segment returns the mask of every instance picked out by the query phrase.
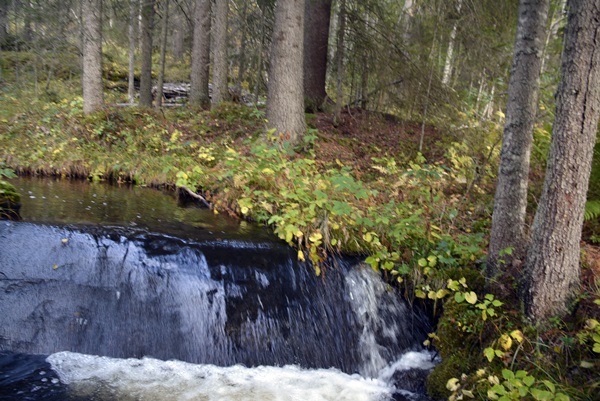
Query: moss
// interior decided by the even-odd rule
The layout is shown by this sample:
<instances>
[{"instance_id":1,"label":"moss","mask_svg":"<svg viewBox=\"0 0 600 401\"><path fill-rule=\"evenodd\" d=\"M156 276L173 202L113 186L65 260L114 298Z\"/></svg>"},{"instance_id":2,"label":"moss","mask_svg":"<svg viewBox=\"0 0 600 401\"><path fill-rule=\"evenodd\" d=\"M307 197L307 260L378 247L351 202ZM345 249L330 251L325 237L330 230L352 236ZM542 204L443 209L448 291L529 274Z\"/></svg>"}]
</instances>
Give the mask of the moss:
<instances>
[{"instance_id":1,"label":"moss","mask_svg":"<svg viewBox=\"0 0 600 401\"><path fill-rule=\"evenodd\" d=\"M467 374L474 370L476 366L472 357L470 357L465 353L457 353L445 359L438 365L435 368L428 377L427 382L427 393L434 399L447 399L451 393L447 390L446 385L449 379L454 378L460 378L463 373Z\"/></svg>"},{"instance_id":2,"label":"moss","mask_svg":"<svg viewBox=\"0 0 600 401\"><path fill-rule=\"evenodd\" d=\"M478 326L481 319L476 316L474 311L468 308L466 303L447 302L444 307L444 312L438 324L437 334L439 338L435 344L443 361L431 372L427 382L427 391L434 399L447 398L450 394L446 388L447 381L451 378L459 378L463 373L467 374L474 370L481 358L479 342L479 333L482 328Z\"/></svg>"}]
</instances>

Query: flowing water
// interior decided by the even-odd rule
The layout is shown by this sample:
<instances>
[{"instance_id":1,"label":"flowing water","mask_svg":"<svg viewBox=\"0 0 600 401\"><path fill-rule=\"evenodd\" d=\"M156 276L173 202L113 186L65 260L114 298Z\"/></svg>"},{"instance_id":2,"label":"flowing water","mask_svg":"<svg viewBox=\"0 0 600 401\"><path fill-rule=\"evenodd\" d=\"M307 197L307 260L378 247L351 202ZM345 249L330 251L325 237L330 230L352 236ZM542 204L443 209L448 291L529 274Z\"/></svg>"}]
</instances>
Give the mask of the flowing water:
<instances>
[{"instance_id":1,"label":"flowing water","mask_svg":"<svg viewBox=\"0 0 600 401\"><path fill-rule=\"evenodd\" d=\"M294 252L263 229L217 216L205 209L178 207L173 196L153 190L64 181L20 179L12 181L24 196L20 222L0 221L0 400L387 400L422 399L423 381L434 357L419 347L429 329L426 320L408 306L373 271L357 266L356 259L333 259L318 278L310 265L297 262Z\"/></svg>"}]
</instances>

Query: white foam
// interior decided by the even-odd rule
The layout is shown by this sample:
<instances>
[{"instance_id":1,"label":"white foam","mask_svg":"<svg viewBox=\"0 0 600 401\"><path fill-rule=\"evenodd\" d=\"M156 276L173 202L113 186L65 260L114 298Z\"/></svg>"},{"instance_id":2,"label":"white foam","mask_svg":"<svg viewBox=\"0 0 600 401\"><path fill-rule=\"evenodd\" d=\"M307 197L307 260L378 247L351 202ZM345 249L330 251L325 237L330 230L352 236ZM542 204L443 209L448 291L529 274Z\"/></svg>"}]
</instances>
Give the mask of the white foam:
<instances>
[{"instance_id":1,"label":"white foam","mask_svg":"<svg viewBox=\"0 0 600 401\"><path fill-rule=\"evenodd\" d=\"M61 351L48 357L48 361L61 379L79 397L86 397L98 400L192 401L332 401L381 401L391 399L392 387L377 379L366 379L357 375L349 375L334 369L307 370L294 366L274 367L264 366L253 368L247 368L242 366L220 367L209 365L198 365L177 361L162 361L150 358L138 359L121 359L93 356Z\"/></svg>"},{"instance_id":2,"label":"white foam","mask_svg":"<svg viewBox=\"0 0 600 401\"><path fill-rule=\"evenodd\" d=\"M414 369L419 369L428 370L433 368L439 361L431 351L423 351L419 352L413 351L409 351L401 356L399 360L392 363L380 371L378 377L381 381L390 382L395 372L400 371Z\"/></svg>"}]
</instances>

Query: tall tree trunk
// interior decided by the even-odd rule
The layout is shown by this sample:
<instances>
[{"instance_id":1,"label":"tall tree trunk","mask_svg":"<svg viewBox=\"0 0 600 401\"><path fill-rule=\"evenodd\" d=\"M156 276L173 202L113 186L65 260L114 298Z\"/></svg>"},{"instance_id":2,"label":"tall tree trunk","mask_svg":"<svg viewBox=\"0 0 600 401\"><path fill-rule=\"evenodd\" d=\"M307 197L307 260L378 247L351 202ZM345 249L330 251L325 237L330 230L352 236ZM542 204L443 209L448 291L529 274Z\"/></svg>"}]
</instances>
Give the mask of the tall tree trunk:
<instances>
[{"instance_id":1,"label":"tall tree trunk","mask_svg":"<svg viewBox=\"0 0 600 401\"><path fill-rule=\"evenodd\" d=\"M452 66L453 56L456 38L457 34L458 20L455 20L453 24L449 39L448 47L446 55L442 79L442 84L447 85L450 81L452 70ZM456 8L457 15L458 13L459 15L462 7L462 0L458 0Z\"/></svg>"},{"instance_id":2,"label":"tall tree trunk","mask_svg":"<svg viewBox=\"0 0 600 401\"><path fill-rule=\"evenodd\" d=\"M405 43L410 43L410 35L411 21L413 16L413 12L414 0L405 0L402 11L400 23L401 23L402 35Z\"/></svg>"},{"instance_id":3,"label":"tall tree trunk","mask_svg":"<svg viewBox=\"0 0 600 401\"><path fill-rule=\"evenodd\" d=\"M211 11L211 0L196 0L194 15L194 24L192 54L191 81L189 104L196 107L208 108L210 104L209 87L210 39Z\"/></svg>"},{"instance_id":4,"label":"tall tree trunk","mask_svg":"<svg viewBox=\"0 0 600 401\"><path fill-rule=\"evenodd\" d=\"M261 8L261 20L260 24L261 30L260 37L260 41L257 60L256 71L255 85L254 90L254 101L256 107L259 99L260 85L262 80L263 68L264 63L263 58L266 32L266 19L265 10Z\"/></svg>"},{"instance_id":5,"label":"tall tree trunk","mask_svg":"<svg viewBox=\"0 0 600 401\"><path fill-rule=\"evenodd\" d=\"M162 24L161 29L160 59L159 64L159 73L157 86L157 90L155 102L155 106L159 109L162 105L163 93L164 77L165 73L166 53L168 31L169 15L169 0L162 0L163 4Z\"/></svg>"},{"instance_id":6,"label":"tall tree trunk","mask_svg":"<svg viewBox=\"0 0 600 401\"><path fill-rule=\"evenodd\" d=\"M229 7L228 0L215 0L215 15L214 26L212 27L213 51L213 86L211 102L213 107L218 105L229 98L228 85L227 79L228 73L227 50L227 16Z\"/></svg>"},{"instance_id":7,"label":"tall tree trunk","mask_svg":"<svg viewBox=\"0 0 600 401\"><path fill-rule=\"evenodd\" d=\"M140 88L139 105L142 107L152 107L152 102L152 35L154 21L155 9L155 0L142 0L141 25L141 65Z\"/></svg>"},{"instance_id":8,"label":"tall tree trunk","mask_svg":"<svg viewBox=\"0 0 600 401\"><path fill-rule=\"evenodd\" d=\"M0 50L5 46L8 35L8 20L9 0L0 0Z\"/></svg>"},{"instance_id":9,"label":"tall tree trunk","mask_svg":"<svg viewBox=\"0 0 600 401\"><path fill-rule=\"evenodd\" d=\"M83 0L82 4L83 24L83 36L82 40L83 48L83 74L82 78L83 96L83 110L86 115L99 110L103 105L102 56L102 0Z\"/></svg>"},{"instance_id":10,"label":"tall tree trunk","mask_svg":"<svg viewBox=\"0 0 600 401\"><path fill-rule=\"evenodd\" d=\"M241 19L242 20L242 24L239 53L238 60L237 76L235 84L235 90L237 94L241 99L242 88L242 84L244 77L246 69L246 52L247 30L247 23L246 19L248 6L248 2L244 1L243 4Z\"/></svg>"},{"instance_id":11,"label":"tall tree trunk","mask_svg":"<svg viewBox=\"0 0 600 401\"><path fill-rule=\"evenodd\" d=\"M552 316L565 314L578 286L580 269L579 265L581 232L587 191L600 111L600 47L597 42L600 35L600 8L597 0L568 0L568 23L564 39L561 71L562 75L557 97L556 118L554 124L544 187L532 229L532 240L524 276L524 297L526 314L537 323Z\"/></svg>"},{"instance_id":12,"label":"tall tree trunk","mask_svg":"<svg viewBox=\"0 0 600 401\"><path fill-rule=\"evenodd\" d=\"M303 62L304 74L304 90L305 106L308 111L313 112L321 109L327 97L325 86L326 82L328 45L332 0L305 0L304 58Z\"/></svg>"},{"instance_id":13,"label":"tall tree trunk","mask_svg":"<svg viewBox=\"0 0 600 401\"><path fill-rule=\"evenodd\" d=\"M341 113L343 97L343 83L344 69L345 47L345 36L346 14L346 0L341 0L340 4L340 8L338 16L338 30L337 39L336 62L336 101L333 121L334 125L338 125L341 121Z\"/></svg>"},{"instance_id":14,"label":"tall tree trunk","mask_svg":"<svg viewBox=\"0 0 600 401\"><path fill-rule=\"evenodd\" d=\"M522 263L526 252L527 237L525 226L530 155L536 111L538 106L539 83L546 24L550 0L520 0L519 16L515 41L513 63L509 83L506 117L494 205L487 271L489 278L498 273L500 261L510 268L514 263ZM507 248L512 248L512 254L506 252Z\"/></svg>"},{"instance_id":15,"label":"tall tree trunk","mask_svg":"<svg viewBox=\"0 0 600 401\"><path fill-rule=\"evenodd\" d=\"M185 20L185 17L179 5L177 5L173 16L174 26L173 25L172 48L172 54L174 59L179 62L183 60L184 52L184 43L187 24Z\"/></svg>"},{"instance_id":16,"label":"tall tree trunk","mask_svg":"<svg viewBox=\"0 0 600 401\"><path fill-rule=\"evenodd\" d=\"M128 83L128 99L129 103L133 104L135 100L135 55L137 39L137 21L139 14L139 4L140 0L130 0L130 11L128 27L129 43L129 60Z\"/></svg>"},{"instance_id":17,"label":"tall tree trunk","mask_svg":"<svg viewBox=\"0 0 600 401\"><path fill-rule=\"evenodd\" d=\"M275 23L273 34L268 85L267 112L268 125L281 135L286 142L295 145L300 141L306 130L304 111L303 86L303 38L305 0L300 0L277 1L275 12Z\"/></svg>"}]
</instances>

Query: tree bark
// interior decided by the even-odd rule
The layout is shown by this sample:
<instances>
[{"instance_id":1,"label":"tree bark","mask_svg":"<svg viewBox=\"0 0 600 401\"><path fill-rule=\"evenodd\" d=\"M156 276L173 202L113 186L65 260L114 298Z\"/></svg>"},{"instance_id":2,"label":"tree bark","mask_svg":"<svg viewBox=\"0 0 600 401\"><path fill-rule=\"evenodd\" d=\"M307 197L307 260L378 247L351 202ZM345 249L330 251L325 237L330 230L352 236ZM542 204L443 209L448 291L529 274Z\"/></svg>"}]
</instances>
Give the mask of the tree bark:
<instances>
[{"instance_id":1,"label":"tree bark","mask_svg":"<svg viewBox=\"0 0 600 401\"><path fill-rule=\"evenodd\" d=\"M174 22L172 42L172 50L173 58L177 61L182 61L184 54L184 44L187 22L185 21L185 17L178 5L173 18Z\"/></svg>"},{"instance_id":2,"label":"tree bark","mask_svg":"<svg viewBox=\"0 0 600 401\"><path fill-rule=\"evenodd\" d=\"M240 46L238 60L238 69L235 87L236 94L241 97L242 89L242 84L244 77L246 69L246 52L247 30L247 26L248 22L246 21L248 5L248 2L243 2L243 6L241 18L242 22L241 36L240 41Z\"/></svg>"},{"instance_id":3,"label":"tree bark","mask_svg":"<svg viewBox=\"0 0 600 401\"><path fill-rule=\"evenodd\" d=\"M336 102L334 112L333 121L334 125L338 125L341 121L341 111L343 99L343 80L344 72L345 42L346 8L346 0L341 0L338 18L337 48L336 53Z\"/></svg>"},{"instance_id":4,"label":"tree bark","mask_svg":"<svg viewBox=\"0 0 600 401\"><path fill-rule=\"evenodd\" d=\"M83 48L83 74L82 78L83 96L83 109L85 114L93 113L102 107L104 102L103 93L102 68L102 0L83 0L82 4L83 24L83 36L82 40Z\"/></svg>"},{"instance_id":5,"label":"tree bark","mask_svg":"<svg viewBox=\"0 0 600 401\"><path fill-rule=\"evenodd\" d=\"M160 55L160 59L159 63L160 65L160 69L158 79L155 103L155 107L158 108L162 107L164 78L165 72L166 56L167 38L169 18L169 0L163 0L163 10L162 21L161 34Z\"/></svg>"},{"instance_id":6,"label":"tree bark","mask_svg":"<svg viewBox=\"0 0 600 401\"><path fill-rule=\"evenodd\" d=\"M210 39L211 11L211 0L196 0L194 15L194 27L192 52L191 83L189 105L197 107L208 108L210 104L209 87Z\"/></svg>"},{"instance_id":7,"label":"tree bark","mask_svg":"<svg viewBox=\"0 0 600 401\"><path fill-rule=\"evenodd\" d=\"M538 102L539 84L546 24L550 0L520 0L519 17L515 42L513 62L509 83L505 125L495 197L487 270L487 276L492 277L498 273L502 263L510 269L514 263L522 263L526 252L527 236L525 228L529 166L534 123ZM512 254L505 252L512 247Z\"/></svg>"},{"instance_id":8,"label":"tree bark","mask_svg":"<svg viewBox=\"0 0 600 401\"><path fill-rule=\"evenodd\" d=\"M155 9L154 8L155 0L142 0L141 25L141 64L140 87L139 105L142 107L152 107L152 35L154 20Z\"/></svg>"},{"instance_id":9,"label":"tree bark","mask_svg":"<svg viewBox=\"0 0 600 401\"><path fill-rule=\"evenodd\" d=\"M453 24L449 39L448 47L446 55L442 79L442 83L447 86L450 81L452 70L452 66L453 56L456 38L457 34L458 20L455 20ZM457 15L458 13L459 15L462 7L462 0L458 0L456 8Z\"/></svg>"},{"instance_id":10,"label":"tree bark","mask_svg":"<svg viewBox=\"0 0 600 401\"><path fill-rule=\"evenodd\" d=\"M268 85L267 110L268 127L275 128L279 135L292 146L298 144L306 130L306 124L304 114L303 83L303 38L305 0L300 0L277 1L275 12L275 23L273 34Z\"/></svg>"},{"instance_id":11,"label":"tree bark","mask_svg":"<svg viewBox=\"0 0 600 401\"><path fill-rule=\"evenodd\" d=\"M227 78L228 74L227 49L227 16L229 7L228 0L215 0L215 15L214 26L212 27L213 51L213 86L211 102L213 107L217 106L224 101L228 99L229 95Z\"/></svg>"},{"instance_id":12,"label":"tree bark","mask_svg":"<svg viewBox=\"0 0 600 401\"><path fill-rule=\"evenodd\" d=\"M137 21L139 14L139 0L130 0L130 12L128 29L129 41L129 60L128 83L128 99L129 103L133 104L135 100L135 54L137 39Z\"/></svg>"},{"instance_id":13,"label":"tree bark","mask_svg":"<svg viewBox=\"0 0 600 401\"><path fill-rule=\"evenodd\" d=\"M581 234L586 197L600 112L600 49L598 42L600 35L600 8L597 0L569 0L568 5L568 22L564 40L561 71L561 81L558 91L556 113L543 192L533 225L532 240L524 276L524 299L526 315L537 323L554 315L565 315L578 287L580 270L579 263Z\"/></svg>"},{"instance_id":14,"label":"tree bark","mask_svg":"<svg viewBox=\"0 0 600 401\"><path fill-rule=\"evenodd\" d=\"M0 0L0 50L3 50L3 48L6 44L6 42L8 35L8 20L9 0Z\"/></svg>"},{"instance_id":15,"label":"tree bark","mask_svg":"<svg viewBox=\"0 0 600 401\"><path fill-rule=\"evenodd\" d=\"M306 0L305 11L304 48L304 58L303 62L304 74L304 90L305 106L308 112L320 111L327 97L325 86L326 82L328 45L332 0Z\"/></svg>"}]
</instances>

